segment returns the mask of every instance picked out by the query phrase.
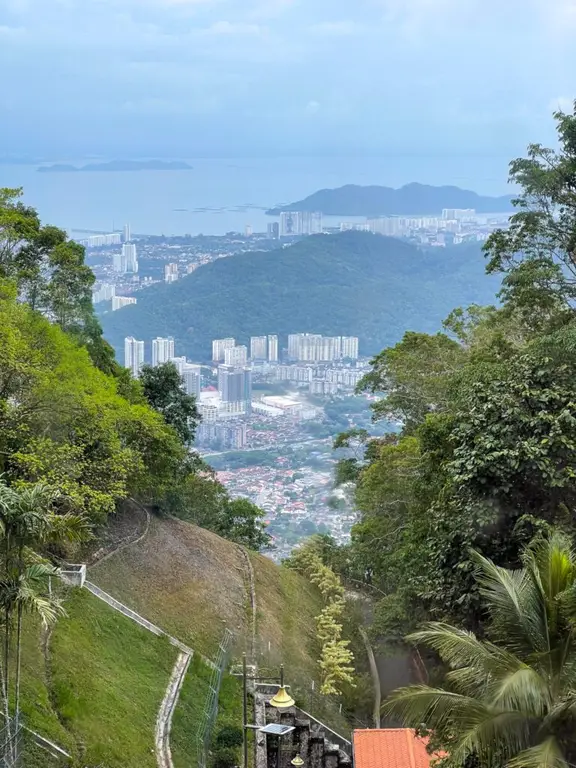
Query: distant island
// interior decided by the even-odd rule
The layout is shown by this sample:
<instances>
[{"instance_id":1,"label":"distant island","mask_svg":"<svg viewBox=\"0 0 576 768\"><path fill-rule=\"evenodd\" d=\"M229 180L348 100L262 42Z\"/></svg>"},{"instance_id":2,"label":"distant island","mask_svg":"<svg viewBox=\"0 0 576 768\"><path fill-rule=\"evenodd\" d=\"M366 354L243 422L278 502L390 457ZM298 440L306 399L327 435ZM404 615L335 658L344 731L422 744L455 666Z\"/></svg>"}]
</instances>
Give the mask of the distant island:
<instances>
[{"instance_id":1,"label":"distant island","mask_svg":"<svg viewBox=\"0 0 576 768\"><path fill-rule=\"evenodd\" d=\"M299 201L267 210L266 214L278 216L283 210L320 212L326 215L375 217L389 215L439 214L445 208L475 209L479 213L509 212L513 209L512 202L513 196L508 195L499 197L482 196L472 191L452 186L433 186L416 183L410 183L398 189L381 186L346 185L335 189L323 189Z\"/></svg>"},{"instance_id":2,"label":"distant island","mask_svg":"<svg viewBox=\"0 0 576 768\"><path fill-rule=\"evenodd\" d=\"M76 166L68 164L55 164L47 166L42 166L37 169L40 173L95 172L114 172L145 171L160 171L191 170L192 166L185 162L181 161L163 161L157 160L141 161L119 160L102 163L95 163L82 166Z\"/></svg>"}]
</instances>

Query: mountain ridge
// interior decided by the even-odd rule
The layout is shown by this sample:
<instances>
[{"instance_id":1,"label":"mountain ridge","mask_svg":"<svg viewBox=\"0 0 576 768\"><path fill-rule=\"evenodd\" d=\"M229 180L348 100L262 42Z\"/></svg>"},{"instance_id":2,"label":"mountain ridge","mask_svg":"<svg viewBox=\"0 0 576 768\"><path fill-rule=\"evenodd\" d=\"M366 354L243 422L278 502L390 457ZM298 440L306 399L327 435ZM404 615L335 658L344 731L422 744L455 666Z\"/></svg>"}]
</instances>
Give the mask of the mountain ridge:
<instances>
[{"instance_id":1,"label":"mountain ridge","mask_svg":"<svg viewBox=\"0 0 576 768\"><path fill-rule=\"evenodd\" d=\"M477 244L424 251L407 242L363 232L346 232L341 234L312 236L290 247L266 252L247 252L206 264L172 285L158 284L138 293L138 303L101 317L105 335L121 356L125 337L131 335L148 340L160 335L173 335L179 352L193 359L210 360L212 339L233 336L241 343L247 343L250 336L271 333L279 334L281 344L285 343L287 334L308 331L331 335L354 335L360 337L360 352L364 355L377 353L383 347L398 340L407 329L435 332L455 304L493 302L499 281L484 274L484 261Z\"/></svg>"},{"instance_id":2,"label":"mountain ridge","mask_svg":"<svg viewBox=\"0 0 576 768\"><path fill-rule=\"evenodd\" d=\"M278 215L283 211L317 211L327 215L342 215L375 217L383 215L407 215L440 214L443 208L473 208L480 213L511 212L513 196L508 195L497 197L483 196L472 191L453 186L433 186L412 182L397 189L390 187L375 185L365 186L350 184L337 188L320 190L299 201L283 206L276 206L266 211L267 215Z\"/></svg>"}]
</instances>

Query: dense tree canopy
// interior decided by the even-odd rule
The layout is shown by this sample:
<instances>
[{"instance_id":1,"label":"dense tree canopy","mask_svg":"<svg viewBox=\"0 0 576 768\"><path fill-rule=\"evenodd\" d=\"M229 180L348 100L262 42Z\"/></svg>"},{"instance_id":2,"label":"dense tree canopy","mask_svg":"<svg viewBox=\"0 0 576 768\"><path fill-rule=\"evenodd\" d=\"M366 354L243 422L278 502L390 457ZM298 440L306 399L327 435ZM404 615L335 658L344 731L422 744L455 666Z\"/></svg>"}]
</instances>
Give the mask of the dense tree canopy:
<instances>
[{"instance_id":1,"label":"dense tree canopy","mask_svg":"<svg viewBox=\"0 0 576 768\"><path fill-rule=\"evenodd\" d=\"M341 470L341 479L356 480L355 498L362 517L353 530L347 568L359 578L369 568L381 597L376 610L375 632L395 641L425 618L460 621L466 628L484 631L471 548L479 551L504 568L519 567L522 548L538 533L557 525L570 534L576 527L576 322L574 307L576 292L576 115L558 113L559 150L530 146L527 158L511 163L511 179L521 188L509 229L495 232L486 242L487 270L504 274L499 306L455 309L445 322L443 332L432 336L407 332L401 342L377 355L359 388L381 395L374 407L374 418L395 421L401 430L382 439L365 440L364 452L349 457Z\"/></svg>"},{"instance_id":2,"label":"dense tree canopy","mask_svg":"<svg viewBox=\"0 0 576 768\"><path fill-rule=\"evenodd\" d=\"M168 362L154 367L148 365L144 365L141 372L140 379L144 396L152 408L162 414L167 424L173 427L184 444L188 445L192 443L199 417L194 396L186 394L183 388L184 382L174 363Z\"/></svg>"},{"instance_id":3,"label":"dense tree canopy","mask_svg":"<svg viewBox=\"0 0 576 768\"><path fill-rule=\"evenodd\" d=\"M469 632L442 622L429 623L409 637L412 642L427 645L438 653L449 669L442 687L419 685L397 690L385 705L385 711L397 717L406 725L421 729L423 725L431 732L433 743L439 744L448 755L442 764L488 768L568 768L576 762L576 648L574 642L574 625L576 618L576 556L568 537L556 533L538 539L521 553L521 570L508 570L477 554L473 555L475 574L486 616L486 637L482 639Z\"/></svg>"},{"instance_id":4,"label":"dense tree canopy","mask_svg":"<svg viewBox=\"0 0 576 768\"><path fill-rule=\"evenodd\" d=\"M93 525L103 524L125 498L132 496L159 512L194 519L201 498L212 499L195 521L250 547L258 548L269 540L263 530L259 508L233 501L203 462L190 449L198 419L194 398L184 394L176 368L172 365L146 370L142 381L135 380L117 364L93 314L91 300L92 273L84 264L84 249L68 239L63 231L42 225L34 209L23 206L16 190L0 190L0 473L11 486L24 489L46 484L56 494L61 514L76 513Z\"/></svg>"}]
</instances>

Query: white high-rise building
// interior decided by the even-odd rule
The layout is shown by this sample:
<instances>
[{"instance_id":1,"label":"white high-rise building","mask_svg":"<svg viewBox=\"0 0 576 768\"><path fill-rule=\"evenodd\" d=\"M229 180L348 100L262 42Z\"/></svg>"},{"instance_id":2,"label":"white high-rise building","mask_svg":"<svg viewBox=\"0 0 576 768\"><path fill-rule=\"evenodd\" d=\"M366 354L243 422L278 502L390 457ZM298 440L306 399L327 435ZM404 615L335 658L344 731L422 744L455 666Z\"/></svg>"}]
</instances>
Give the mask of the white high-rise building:
<instances>
[{"instance_id":1,"label":"white high-rise building","mask_svg":"<svg viewBox=\"0 0 576 768\"><path fill-rule=\"evenodd\" d=\"M129 273L138 273L138 262L137 258L136 245L132 243L124 243L122 246L122 261L123 271Z\"/></svg>"},{"instance_id":2,"label":"white high-rise building","mask_svg":"<svg viewBox=\"0 0 576 768\"><path fill-rule=\"evenodd\" d=\"M130 224L125 224L123 228L123 243L127 243L131 241L131 229Z\"/></svg>"},{"instance_id":3,"label":"white high-rise building","mask_svg":"<svg viewBox=\"0 0 576 768\"><path fill-rule=\"evenodd\" d=\"M112 297L112 311L115 311L129 305L137 304L137 299L134 297L130 297L116 296L116 295Z\"/></svg>"},{"instance_id":4,"label":"white high-rise building","mask_svg":"<svg viewBox=\"0 0 576 768\"><path fill-rule=\"evenodd\" d=\"M278 336L276 335L268 335L268 362L278 362L279 357Z\"/></svg>"},{"instance_id":5,"label":"white high-rise building","mask_svg":"<svg viewBox=\"0 0 576 768\"><path fill-rule=\"evenodd\" d=\"M225 338L223 339L217 339L212 341L212 360L220 362L224 360L224 352L225 350L235 346L235 338Z\"/></svg>"},{"instance_id":6,"label":"white high-rise building","mask_svg":"<svg viewBox=\"0 0 576 768\"><path fill-rule=\"evenodd\" d=\"M155 366L162 364L174 357L174 340L171 336L166 338L158 337L152 341L152 365Z\"/></svg>"},{"instance_id":7,"label":"white high-rise building","mask_svg":"<svg viewBox=\"0 0 576 768\"><path fill-rule=\"evenodd\" d=\"M111 300L115 295L116 285L109 283L101 283L98 289L92 291L92 300L94 304L96 304L105 301Z\"/></svg>"},{"instance_id":8,"label":"white high-rise building","mask_svg":"<svg viewBox=\"0 0 576 768\"><path fill-rule=\"evenodd\" d=\"M133 337L125 337L124 356L124 366L129 369L134 377L138 377L143 364L144 364L144 341L138 340Z\"/></svg>"},{"instance_id":9,"label":"white high-rise building","mask_svg":"<svg viewBox=\"0 0 576 768\"><path fill-rule=\"evenodd\" d=\"M185 364L182 374L184 381L184 388L187 394L196 396L197 401L200 397L201 389L201 371L200 366Z\"/></svg>"},{"instance_id":10,"label":"white high-rise building","mask_svg":"<svg viewBox=\"0 0 576 768\"><path fill-rule=\"evenodd\" d=\"M185 356L180 356L178 357L173 357L169 358L169 362L173 363L178 371L181 377L187 364L187 360Z\"/></svg>"},{"instance_id":11,"label":"white high-rise building","mask_svg":"<svg viewBox=\"0 0 576 768\"><path fill-rule=\"evenodd\" d=\"M343 358L358 359L359 341L358 337L351 337L341 336L341 354Z\"/></svg>"},{"instance_id":12,"label":"white high-rise building","mask_svg":"<svg viewBox=\"0 0 576 768\"><path fill-rule=\"evenodd\" d=\"M224 350L224 361L225 365L234 366L242 366L246 365L248 357L248 351L245 345L236 346L230 347Z\"/></svg>"},{"instance_id":13,"label":"white high-rise building","mask_svg":"<svg viewBox=\"0 0 576 768\"><path fill-rule=\"evenodd\" d=\"M319 234L322 233L322 216L321 212L298 211L288 211L280 213L280 237L290 236Z\"/></svg>"},{"instance_id":14,"label":"white high-rise building","mask_svg":"<svg viewBox=\"0 0 576 768\"><path fill-rule=\"evenodd\" d=\"M165 265L164 272L164 276L165 282L170 283L176 282L179 278L178 265L177 263L170 263Z\"/></svg>"},{"instance_id":15,"label":"white high-rise building","mask_svg":"<svg viewBox=\"0 0 576 768\"><path fill-rule=\"evenodd\" d=\"M358 339L354 337L329 337L316 334L304 333L300 334L290 334L288 338L288 354L290 359L305 362L329 362L338 360L342 357L350 357L356 359L358 355ZM343 344L345 344L347 354L345 354Z\"/></svg>"},{"instance_id":16,"label":"white high-rise building","mask_svg":"<svg viewBox=\"0 0 576 768\"><path fill-rule=\"evenodd\" d=\"M257 336L255 337L251 337L250 342L250 358L254 360L266 360L267 356L267 336Z\"/></svg>"}]
</instances>

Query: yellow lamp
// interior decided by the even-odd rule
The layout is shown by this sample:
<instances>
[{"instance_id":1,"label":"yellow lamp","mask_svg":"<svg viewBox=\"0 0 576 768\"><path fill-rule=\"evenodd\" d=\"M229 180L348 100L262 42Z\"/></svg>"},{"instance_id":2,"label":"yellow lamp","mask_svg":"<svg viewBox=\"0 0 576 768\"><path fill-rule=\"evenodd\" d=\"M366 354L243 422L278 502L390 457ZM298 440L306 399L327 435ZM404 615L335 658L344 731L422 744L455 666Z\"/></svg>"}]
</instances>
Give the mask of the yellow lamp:
<instances>
[{"instance_id":1,"label":"yellow lamp","mask_svg":"<svg viewBox=\"0 0 576 768\"><path fill-rule=\"evenodd\" d=\"M295 702L286 689L282 684L274 696L269 702L270 705L278 709L284 709L289 708L295 705Z\"/></svg>"},{"instance_id":2,"label":"yellow lamp","mask_svg":"<svg viewBox=\"0 0 576 768\"><path fill-rule=\"evenodd\" d=\"M300 767L304 765L304 761L298 753L291 761L291 764L297 768L302 768Z\"/></svg>"}]
</instances>

